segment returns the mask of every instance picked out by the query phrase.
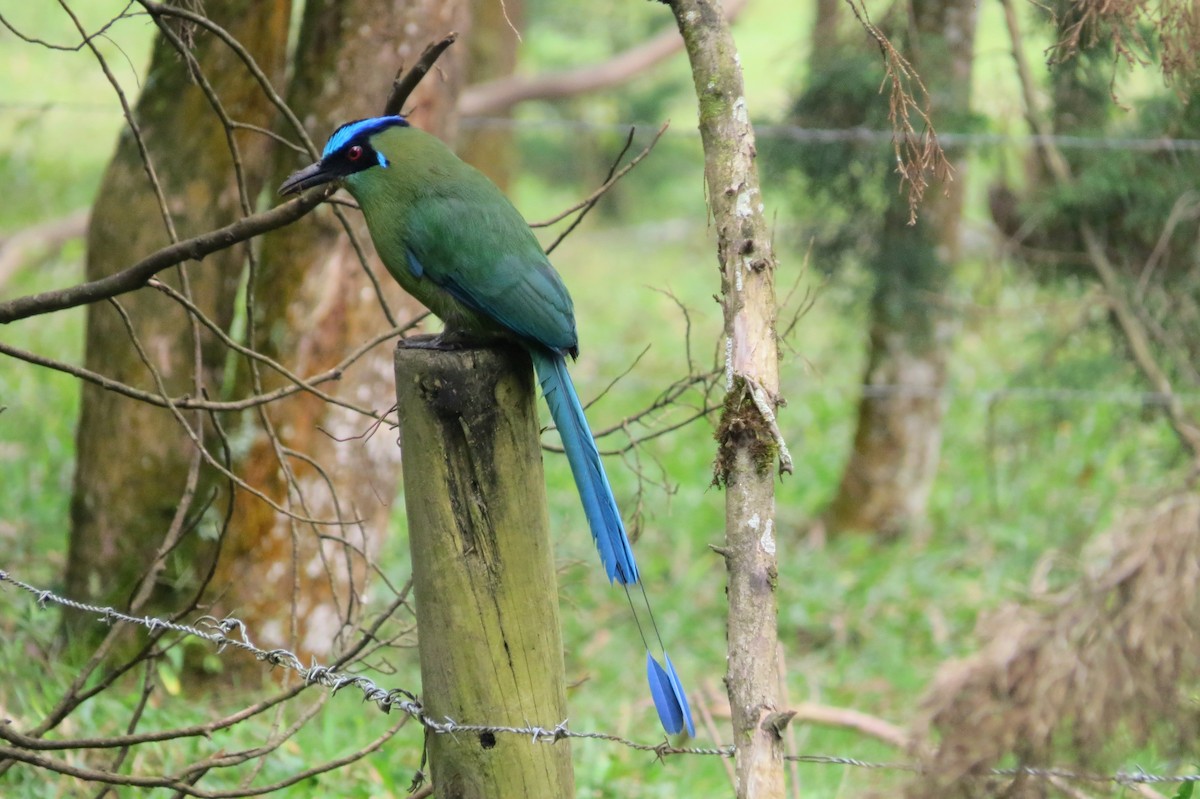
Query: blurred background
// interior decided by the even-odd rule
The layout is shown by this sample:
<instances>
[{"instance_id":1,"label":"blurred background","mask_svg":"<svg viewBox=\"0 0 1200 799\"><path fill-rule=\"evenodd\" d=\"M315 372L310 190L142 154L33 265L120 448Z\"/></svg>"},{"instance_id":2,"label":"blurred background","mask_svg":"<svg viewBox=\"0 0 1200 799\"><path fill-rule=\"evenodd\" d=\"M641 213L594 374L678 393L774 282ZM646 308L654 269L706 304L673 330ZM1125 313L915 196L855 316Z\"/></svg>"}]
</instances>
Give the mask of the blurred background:
<instances>
[{"instance_id":1,"label":"blurred background","mask_svg":"<svg viewBox=\"0 0 1200 799\"><path fill-rule=\"evenodd\" d=\"M929 186L915 209L897 175L886 58L847 5L821 0L750 0L736 4L735 30L777 254L784 433L796 470L778 480L779 626L788 700L802 711L790 729L789 752L891 762L908 758L907 742L963 733L948 715L947 674L999 639L1023 652L1029 625L1004 627L1018 608L1061 621L1054 608L1105 605L1087 589L1130 541L1162 531L1160 503L1194 494L1200 405L1200 192L1200 117L1172 25L1132 5L1128 19L1090 18L1069 3L870 3L865 10L920 77L905 84L932 124L950 169L928 171ZM551 218L601 185L631 131L634 154L671 122L649 156L609 191L551 255L575 299L582 353L572 372L601 439L614 489L638 537L636 549L669 646L700 707L699 747L725 744L725 563L708 548L723 542L724 495L712 485L713 429L724 386L716 239L707 217L695 93L682 49L620 72L622 55L674 30L669 11L651 2L521 0L505 7L520 40L489 1L457 11L474 21L455 48L465 55L413 109L502 186L530 222ZM0 60L0 302L84 280L88 215L94 201L162 227L103 180L124 125L121 104L92 53L44 46L77 44L81 36L61 5L1 1ZM32 583L107 603L127 594L69 566L72 532L83 525L76 451L82 392L77 377L0 354L0 568ZM1117 687L1089 695L1112 711L1090 719L1073 676L1053 689L1044 725L990 731L998 751L965 764L1057 763L1103 771L1185 772L1195 767L1192 590L1162 573L1162 612L1185 620L1168 633L1147 678L1136 665L1096 678ZM599 576L565 461L545 455L559 575L572 727L642 740L655 731L622 598ZM53 615L8 592L0 616L0 717L36 722L75 672ZM729 796L729 779L718 757L667 759L596 741L573 742L578 796ZM385 718L339 696L264 763L266 776L378 736ZM338 796L401 796L420 757L418 730L402 729L386 760L364 759L302 788L336 785ZM241 669L203 646L174 649L158 666L164 688L150 705L158 726L192 724L207 708L179 700L194 677ZM93 40L131 106L149 89L155 23L135 14ZM0 343L68 364L84 365L87 314L81 307L3 326ZM899 790L910 774L824 764L793 765L794 795L830 797ZM409 573L403 504L386 500L373 562L399 586ZM139 691L133 683L96 698L65 727L77 735L119 732ZM592 72L596 88L497 102L495 80L509 74L524 82L571 71ZM416 689L420 678L409 638L371 662L384 682ZM0 792L15 797L59 795L32 768L0 774ZM123 12L121 2L75 0L65 3L89 32ZM379 107L402 56L380 47L376 77L365 103ZM816 707L860 711L886 728L804 721ZM227 325L234 339L247 336L246 283L236 270L238 303ZM314 111L299 116L318 146L340 121ZM215 397L244 384L228 351L229 372L209 384ZM272 721L241 727L223 746L252 745ZM260 209L275 204L270 177L250 197ZM285 9L294 51L304 8ZM202 538L216 530L212 509L194 514ZM275 149L272 176L303 161ZM385 390L360 399L380 413L392 402ZM390 326L378 316L345 351ZM173 562L164 581L188 584L188 567ZM348 459L365 458L366 443L341 442ZM361 593L368 606L391 598L376 586ZM362 434L371 421L360 417L336 430ZM179 755L142 749L140 765ZM232 422L234 452L252 435ZM652 404L675 384L684 385L663 408ZM374 443L391 446L396 432L383 427ZM1056 641L1085 628L1053 627ZM434 19L426 41L450 29ZM548 245L563 225L537 231Z\"/></svg>"}]
</instances>

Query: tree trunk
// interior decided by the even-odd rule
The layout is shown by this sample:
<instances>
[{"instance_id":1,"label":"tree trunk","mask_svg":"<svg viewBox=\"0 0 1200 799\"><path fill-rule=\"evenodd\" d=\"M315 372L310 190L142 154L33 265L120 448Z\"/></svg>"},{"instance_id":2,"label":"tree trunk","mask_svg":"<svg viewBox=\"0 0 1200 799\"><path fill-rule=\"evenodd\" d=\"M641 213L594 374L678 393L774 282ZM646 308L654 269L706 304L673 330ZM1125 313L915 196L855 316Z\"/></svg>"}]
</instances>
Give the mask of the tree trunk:
<instances>
[{"instance_id":1,"label":"tree trunk","mask_svg":"<svg viewBox=\"0 0 1200 799\"><path fill-rule=\"evenodd\" d=\"M735 755L735 789L738 799L782 799L784 792L782 731L790 717L780 705L777 651L777 573L774 488L776 459L790 472L790 464L773 415L779 403L779 366L776 323L775 258L759 186L754 131L750 124L737 49L719 3L708 0L674 0L670 3L688 52L699 110L699 124L704 148L707 197L718 238L728 386L724 409L716 435L718 443L715 481L726 489L726 538L723 552L728 572L728 671L726 683L731 709Z\"/></svg>"},{"instance_id":2,"label":"tree trunk","mask_svg":"<svg viewBox=\"0 0 1200 799\"><path fill-rule=\"evenodd\" d=\"M302 659L326 656L356 615L369 559L379 552L398 485L399 454L392 431L385 425L371 436L372 419L302 392L244 417L238 439L242 444L237 470L247 482L300 516L338 522L324 526L301 522L280 513L250 493L238 491L233 522L212 585L221 613L231 613L251 626L262 646L295 648ZM329 207L322 207L300 222L264 237L261 264L254 278L250 346L287 365L296 374L310 374L330 368L359 345L392 326L346 232ZM306 121L319 144L342 122L381 114L399 64L413 65L427 43L466 24L465 2L349 0L310 0L306 5L289 99L298 117ZM450 139L463 59L452 47L406 103L413 123ZM390 342L375 347L327 390L337 397L384 413L394 400ZM379 266L360 213L347 213L353 235L367 253L395 319L402 324L423 311ZM245 390L272 390L286 380L265 368L257 376L245 369L238 381ZM282 152L274 168L273 186L307 160Z\"/></svg>"},{"instance_id":3,"label":"tree trunk","mask_svg":"<svg viewBox=\"0 0 1200 799\"><path fill-rule=\"evenodd\" d=\"M467 86L512 76L517 62L518 31L524 20L524 0L507 0L503 4L492 0L470 0L473 34L466 43L468 48ZM511 127L494 124L469 124L465 118L457 150L460 157L482 171L503 190L508 191L516 160L516 152ZM511 118L511 108L506 108L498 115L506 120Z\"/></svg>"},{"instance_id":4,"label":"tree trunk","mask_svg":"<svg viewBox=\"0 0 1200 799\"><path fill-rule=\"evenodd\" d=\"M812 64L827 63L838 55L838 49L842 46L840 34L844 5L842 0L817 0L811 36L811 60Z\"/></svg>"},{"instance_id":5,"label":"tree trunk","mask_svg":"<svg viewBox=\"0 0 1200 799\"><path fill-rule=\"evenodd\" d=\"M121 605L152 560L182 500L196 448L172 413L84 383L77 437L77 456L66 579L66 593L82 601ZM244 130L235 134L245 179L245 195L240 195L224 129L175 47L161 33L135 114L178 238L184 238L233 222L258 193L266 176L270 139ZM134 137L124 132L98 192L88 228L86 274L90 281L114 273L171 241ZM168 396L220 390L226 352L208 332L195 333L192 321L178 304L148 287L119 299ZM243 42L269 77L282 75L290 9L290 0L208 0L207 14ZM194 56L228 113L238 121L269 127L275 111L235 54L214 37L194 27ZM87 310L85 367L150 391L158 389L112 304L92 305ZM163 274L160 279L180 290L185 273L193 302L219 326L228 329L246 250L237 246ZM188 560L180 557L181 566L167 578L174 589L194 587ZM80 629L97 627L92 619L75 615ZM203 429L201 418L191 413L186 418L194 428Z\"/></svg>"},{"instance_id":6,"label":"tree trunk","mask_svg":"<svg viewBox=\"0 0 1200 799\"><path fill-rule=\"evenodd\" d=\"M957 243L967 166L965 154L949 155L955 172L953 183L929 193L915 225L908 225L907 197L893 190L882 239L872 266L877 281L871 307L870 350L853 449L836 496L824 519L830 531L871 531L885 535L897 535L924 524L929 494L938 467L948 354L956 325L937 300L947 292L958 255ZM931 93L931 116L939 126L953 128L968 116L977 8L973 0L913 0L910 21L911 60Z\"/></svg>"}]
</instances>

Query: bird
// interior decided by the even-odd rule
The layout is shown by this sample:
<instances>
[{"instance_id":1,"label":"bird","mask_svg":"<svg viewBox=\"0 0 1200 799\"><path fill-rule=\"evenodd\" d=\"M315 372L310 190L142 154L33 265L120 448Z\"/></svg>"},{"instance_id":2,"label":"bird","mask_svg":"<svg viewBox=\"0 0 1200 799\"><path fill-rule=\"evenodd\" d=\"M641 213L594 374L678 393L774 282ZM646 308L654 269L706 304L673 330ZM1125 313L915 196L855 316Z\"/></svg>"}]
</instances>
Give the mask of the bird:
<instances>
[{"instance_id":1,"label":"bird","mask_svg":"<svg viewBox=\"0 0 1200 799\"><path fill-rule=\"evenodd\" d=\"M528 352L572 471L588 524L609 581L624 587L647 653L646 665L652 700L666 732L696 734L686 692L662 643L619 510L580 401L568 371L567 357L576 358L579 348L572 300L564 283L520 212L488 177L456 156L439 138L414 126L400 114L351 121L338 127L329 138L318 161L290 175L278 189L283 197L338 180L360 206L377 253L389 273L405 290L440 318L450 339L503 337L517 342ZM638 585L662 661L654 657L628 588Z\"/></svg>"}]
</instances>

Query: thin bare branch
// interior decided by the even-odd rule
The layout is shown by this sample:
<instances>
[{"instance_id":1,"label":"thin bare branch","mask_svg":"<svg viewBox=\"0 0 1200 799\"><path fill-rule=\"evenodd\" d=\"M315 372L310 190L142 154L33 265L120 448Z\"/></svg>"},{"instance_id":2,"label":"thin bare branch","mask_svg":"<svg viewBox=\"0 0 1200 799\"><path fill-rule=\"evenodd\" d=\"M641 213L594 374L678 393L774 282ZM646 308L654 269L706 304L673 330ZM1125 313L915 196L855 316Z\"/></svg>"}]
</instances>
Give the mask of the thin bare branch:
<instances>
[{"instance_id":1,"label":"thin bare branch","mask_svg":"<svg viewBox=\"0 0 1200 799\"><path fill-rule=\"evenodd\" d=\"M412 68L402 75L398 73L389 96L384 106L383 114L387 116L399 114L411 93L432 67L441 54L457 40L459 33L451 32L440 40L428 45Z\"/></svg>"},{"instance_id":2,"label":"thin bare branch","mask_svg":"<svg viewBox=\"0 0 1200 799\"><path fill-rule=\"evenodd\" d=\"M91 34L83 33L83 39L78 44L68 45L59 45L24 33L13 25L4 15L0 13L0 24L15 36L26 43L33 44L52 50L71 52L77 52L90 45L94 39L104 36L115 25L123 19L131 18L135 15L129 13L129 9L134 5L134 0L130 0L121 12L111 18L97 30Z\"/></svg>"},{"instance_id":3,"label":"thin bare branch","mask_svg":"<svg viewBox=\"0 0 1200 799\"><path fill-rule=\"evenodd\" d=\"M135 0L153 16L173 16L204 28L212 33L228 46L244 63L264 94L274 107L278 109L303 143L310 157L315 158L319 155L319 151L295 113L275 89L270 79L263 71L249 51L230 33L207 17L188 8L147 0Z\"/></svg>"},{"instance_id":4,"label":"thin bare branch","mask_svg":"<svg viewBox=\"0 0 1200 799\"><path fill-rule=\"evenodd\" d=\"M0 303L0 323L8 323L29 317L80 306L111 298L146 286L150 278L163 270L189 260L201 260L206 256L286 225L298 219L322 202L335 188L327 186L310 191L291 201L210 232L186 239L158 250L127 269L93 281L62 289L53 290Z\"/></svg>"},{"instance_id":5,"label":"thin bare branch","mask_svg":"<svg viewBox=\"0 0 1200 799\"><path fill-rule=\"evenodd\" d=\"M231 401L215 401L200 397L165 398L155 393L136 388L75 365L38 355L0 342L0 352L28 363L56 370L87 381L111 391L164 408L173 405L180 409L200 409L219 412L248 410L340 378L346 369L362 357L367 351L389 339L401 336L415 328L427 315L423 314L405 325L376 335L352 352L337 365L326 371L273 391ZM346 405L372 419L382 419L378 411Z\"/></svg>"}]
</instances>

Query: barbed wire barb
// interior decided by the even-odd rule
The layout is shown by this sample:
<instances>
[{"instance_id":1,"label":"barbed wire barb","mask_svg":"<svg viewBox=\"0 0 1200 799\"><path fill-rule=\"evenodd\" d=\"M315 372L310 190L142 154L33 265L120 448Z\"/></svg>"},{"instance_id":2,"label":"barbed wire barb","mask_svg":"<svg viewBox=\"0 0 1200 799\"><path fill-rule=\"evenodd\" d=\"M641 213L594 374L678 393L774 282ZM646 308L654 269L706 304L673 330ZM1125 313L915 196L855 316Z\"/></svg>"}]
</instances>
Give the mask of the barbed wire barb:
<instances>
[{"instance_id":1,"label":"barbed wire barb","mask_svg":"<svg viewBox=\"0 0 1200 799\"><path fill-rule=\"evenodd\" d=\"M553 744L564 739L598 740L653 754L659 761L675 754L733 758L736 746L706 747L673 746L668 739L655 744L639 742L614 734L597 731L577 731L569 729L569 719L564 719L549 727L528 722L523 726L462 723L447 716L438 721L426 714L417 694L402 688L383 689L369 677L341 672L314 660L306 668L295 653L283 648L264 650L254 645L244 622L233 617L200 616L191 626L150 616L132 616L115 609L77 601L25 582L0 568L0 588L6 583L31 595L39 609L46 610L50 604L99 616L103 624L122 623L137 625L153 631L168 630L214 643L220 653L231 647L247 652L273 667L285 668L299 674L306 686L318 685L329 689L332 696L348 686L356 686L362 693L364 702L373 704L386 714L397 708L422 725L427 734L507 734L530 738L532 743ZM1200 773L1173 775L1152 773L1140 768L1133 772L1121 771L1110 774L1095 774L1054 767L1019 766L988 769L983 775L994 777L1025 777L1088 783L1107 783L1119 787L1135 785L1200 783ZM833 755L800 754L783 756L789 762L923 774L927 769L914 762L879 762ZM7 729L9 723L0 723L0 737L20 746L21 736ZM241 639L229 637L235 630ZM419 770L414 779L423 776Z\"/></svg>"}]
</instances>

